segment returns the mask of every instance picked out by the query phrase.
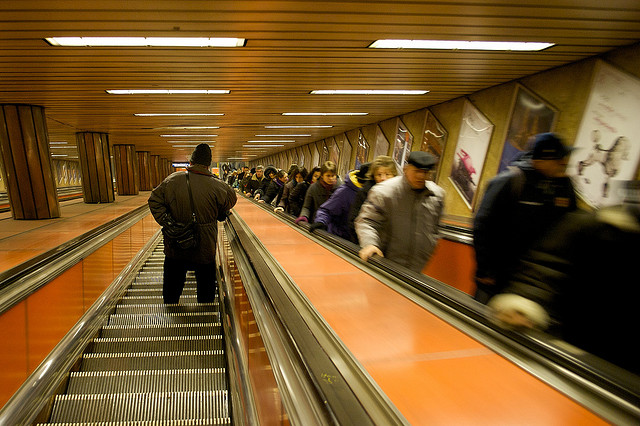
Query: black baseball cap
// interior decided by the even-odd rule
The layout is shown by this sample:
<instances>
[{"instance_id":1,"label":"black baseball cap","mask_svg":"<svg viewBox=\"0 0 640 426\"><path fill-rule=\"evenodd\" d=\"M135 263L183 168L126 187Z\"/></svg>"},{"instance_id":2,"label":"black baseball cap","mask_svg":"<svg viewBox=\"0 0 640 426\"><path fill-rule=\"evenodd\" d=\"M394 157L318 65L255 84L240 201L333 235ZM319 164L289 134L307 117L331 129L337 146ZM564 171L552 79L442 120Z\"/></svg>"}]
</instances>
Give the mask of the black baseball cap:
<instances>
[{"instance_id":1,"label":"black baseball cap","mask_svg":"<svg viewBox=\"0 0 640 426\"><path fill-rule=\"evenodd\" d=\"M535 136L531 150L533 159L552 160L561 159L567 156L572 150L564 145L559 137L553 133L542 133Z\"/></svg>"}]
</instances>

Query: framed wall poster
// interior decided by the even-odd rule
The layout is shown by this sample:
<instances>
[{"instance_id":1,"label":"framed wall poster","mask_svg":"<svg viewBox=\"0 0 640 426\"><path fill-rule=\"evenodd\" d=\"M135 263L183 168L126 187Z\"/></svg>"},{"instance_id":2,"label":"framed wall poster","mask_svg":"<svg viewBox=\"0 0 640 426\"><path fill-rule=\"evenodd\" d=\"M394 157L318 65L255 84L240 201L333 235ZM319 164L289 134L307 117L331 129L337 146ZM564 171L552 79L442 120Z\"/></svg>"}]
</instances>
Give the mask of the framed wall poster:
<instances>
[{"instance_id":1,"label":"framed wall poster","mask_svg":"<svg viewBox=\"0 0 640 426\"><path fill-rule=\"evenodd\" d=\"M397 128L392 157L397 166L398 170L402 170L409 156L413 142L413 136L399 117L397 120Z\"/></svg>"},{"instance_id":2,"label":"framed wall poster","mask_svg":"<svg viewBox=\"0 0 640 426\"><path fill-rule=\"evenodd\" d=\"M472 210L477 189L478 180L481 175L494 126L470 101L466 100L464 106L460 130L451 171L449 178L460 195L471 210Z\"/></svg>"},{"instance_id":3,"label":"framed wall poster","mask_svg":"<svg viewBox=\"0 0 640 426\"><path fill-rule=\"evenodd\" d=\"M389 143L384 135L380 126L376 126L376 138L374 150L372 159L374 159L380 155L388 155L389 149Z\"/></svg>"},{"instance_id":4,"label":"framed wall poster","mask_svg":"<svg viewBox=\"0 0 640 426\"><path fill-rule=\"evenodd\" d=\"M318 142L318 147L320 154L320 160L319 165L322 166L325 162L329 160L329 151L327 146L325 140L321 140L323 141Z\"/></svg>"},{"instance_id":5,"label":"framed wall poster","mask_svg":"<svg viewBox=\"0 0 640 426\"><path fill-rule=\"evenodd\" d=\"M309 169L310 172L313 167L319 166L320 162L320 156L319 152L317 148L317 144L315 143L311 143L313 144L310 144L309 148L311 152L311 163Z\"/></svg>"},{"instance_id":6,"label":"framed wall poster","mask_svg":"<svg viewBox=\"0 0 640 426\"><path fill-rule=\"evenodd\" d=\"M520 153L529 150L528 144L530 139L537 134L542 133L551 132L555 125L557 114L557 110L532 92L518 84L516 90L511 110L510 119L505 138L504 146L501 159L499 165L498 173L506 170L513 160L518 157Z\"/></svg>"},{"instance_id":7,"label":"framed wall poster","mask_svg":"<svg viewBox=\"0 0 640 426\"><path fill-rule=\"evenodd\" d=\"M575 150L571 154L567 170L573 181L577 191L586 202L595 207L618 204L623 201L618 187L622 181L635 179L640 157L640 80L602 61L597 61L590 94L574 145Z\"/></svg>"},{"instance_id":8,"label":"framed wall poster","mask_svg":"<svg viewBox=\"0 0 640 426\"><path fill-rule=\"evenodd\" d=\"M351 163L350 165L351 158L352 148L351 144L346 135L344 133L335 138L338 142L340 139L343 143L339 144L342 148L339 170L341 171L341 176L343 176L351 170Z\"/></svg>"},{"instance_id":9,"label":"framed wall poster","mask_svg":"<svg viewBox=\"0 0 640 426\"><path fill-rule=\"evenodd\" d=\"M369 145L361 131L359 129L358 133L358 137L356 150L355 167L357 169L359 169L361 165L367 162L368 160L369 149Z\"/></svg>"},{"instance_id":10,"label":"framed wall poster","mask_svg":"<svg viewBox=\"0 0 640 426\"><path fill-rule=\"evenodd\" d=\"M447 141L448 133L444 127L435 117L430 110L427 110L425 120L423 137L420 149L421 151L428 152L436 156L440 161ZM436 181L439 174L440 168L440 162L436 165L435 176Z\"/></svg>"},{"instance_id":11,"label":"framed wall poster","mask_svg":"<svg viewBox=\"0 0 640 426\"><path fill-rule=\"evenodd\" d=\"M329 156L329 160L334 162L338 168L340 164L340 155L341 151L336 138L332 137L327 139L326 139L328 146Z\"/></svg>"}]
</instances>

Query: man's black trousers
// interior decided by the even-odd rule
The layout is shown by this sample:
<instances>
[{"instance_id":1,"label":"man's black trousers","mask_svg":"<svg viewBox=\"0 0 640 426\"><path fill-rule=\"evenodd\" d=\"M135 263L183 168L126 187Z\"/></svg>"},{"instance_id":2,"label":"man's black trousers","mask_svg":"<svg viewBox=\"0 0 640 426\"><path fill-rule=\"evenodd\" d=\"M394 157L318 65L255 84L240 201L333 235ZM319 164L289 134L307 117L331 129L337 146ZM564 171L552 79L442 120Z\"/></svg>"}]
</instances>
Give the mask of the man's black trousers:
<instances>
[{"instance_id":1,"label":"man's black trousers","mask_svg":"<svg viewBox=\"0 0 640 426\"><path fill-rule=\"evenodd\" d=\"M187 270L194 271L197 283L197 301L200 303L213 303L217 284L215 263L205 264L198 264L182 260L165 257L164 263L163 280L163 295L164 303L169 304L177 304L184 288Z\"/></svg>"}]
</instances>

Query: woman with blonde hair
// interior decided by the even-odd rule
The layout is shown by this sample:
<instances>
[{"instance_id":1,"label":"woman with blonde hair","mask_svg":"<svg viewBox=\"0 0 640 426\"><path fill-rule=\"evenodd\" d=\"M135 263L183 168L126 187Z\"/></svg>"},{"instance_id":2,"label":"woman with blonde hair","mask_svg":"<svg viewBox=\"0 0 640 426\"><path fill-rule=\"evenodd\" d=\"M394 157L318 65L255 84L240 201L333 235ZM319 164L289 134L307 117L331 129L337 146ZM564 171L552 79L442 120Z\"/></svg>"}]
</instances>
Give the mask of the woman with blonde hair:
<instances>
[{"instance_id":1,"label":"woman with blonde hair","mask_svg":"<svg viewBox=\"0 0 640 426\"><path fill-rule=\"evenodd\" d=\"M349 214L348 223L352 241L357 242L357 236L355 230L354 222L360 211L362 205L366 199L369 191L375 184L380 183L392 177L395 177L398 173L396 165L391 156L381 155L373 160L367 174L368 179L363 185L357 193L353 203Z\"/></svg>"}]
</instances>

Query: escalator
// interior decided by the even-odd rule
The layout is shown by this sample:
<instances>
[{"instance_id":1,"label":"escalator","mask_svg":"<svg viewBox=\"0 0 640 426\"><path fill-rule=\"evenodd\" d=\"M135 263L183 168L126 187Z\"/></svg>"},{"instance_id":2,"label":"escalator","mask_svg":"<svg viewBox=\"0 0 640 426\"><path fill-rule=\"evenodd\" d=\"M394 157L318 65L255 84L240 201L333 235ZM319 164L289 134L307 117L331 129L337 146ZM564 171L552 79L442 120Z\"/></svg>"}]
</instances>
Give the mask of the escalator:
<instances>
[{"instance_id":1,"label":"escalator","mask_svg":"<svg viewBox=\"0 0 640 426\"><path fill-rule=\"evenodd\" d=\"M74 370L70 373L65 393L55 396L49 422L40 424L80 424L84 423L117 424L152 421L168 425L231 424L223 338L220 316L219 303L202 304L196 303L196 284L194 275L190 271L179 305L164 305L162 297L162 280L163 262L162 243L158 243L154 249L100 331L99 336L93 339Z\"/></svg>"}]
</instances>

